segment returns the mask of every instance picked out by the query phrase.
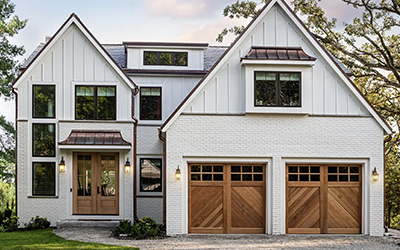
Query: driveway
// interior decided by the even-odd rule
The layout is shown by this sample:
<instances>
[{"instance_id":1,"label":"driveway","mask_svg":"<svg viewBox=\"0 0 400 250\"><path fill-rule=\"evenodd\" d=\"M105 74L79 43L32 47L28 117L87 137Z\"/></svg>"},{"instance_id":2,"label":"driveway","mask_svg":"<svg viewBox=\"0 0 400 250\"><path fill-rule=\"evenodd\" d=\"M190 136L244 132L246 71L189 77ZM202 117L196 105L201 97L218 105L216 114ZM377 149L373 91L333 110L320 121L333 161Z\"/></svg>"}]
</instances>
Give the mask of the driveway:
<instances>
[{"instance_id":1,"label":"driveway","mask_svg":"<svg viewBox=\"0 0 400 250\"><path fill-rule=\"evenodd\" d=\"M311 249L352 249L373 250L400 249L400 238L396 231L391 231L395 237L346 236L309 236L299 235L295 236L289 235L197 235L190 235L171 237L155 240L121 240L110 237L110 229L96 228L73 228L63 228L52 231L56 234L67 239L88 242L92 242L116 245L131 246L138 247L142 250L163 249L176 249L180 250L187 249L238 249L242 250L247 249L296 249L300 250Z\"/></svg>"}]
</instances>

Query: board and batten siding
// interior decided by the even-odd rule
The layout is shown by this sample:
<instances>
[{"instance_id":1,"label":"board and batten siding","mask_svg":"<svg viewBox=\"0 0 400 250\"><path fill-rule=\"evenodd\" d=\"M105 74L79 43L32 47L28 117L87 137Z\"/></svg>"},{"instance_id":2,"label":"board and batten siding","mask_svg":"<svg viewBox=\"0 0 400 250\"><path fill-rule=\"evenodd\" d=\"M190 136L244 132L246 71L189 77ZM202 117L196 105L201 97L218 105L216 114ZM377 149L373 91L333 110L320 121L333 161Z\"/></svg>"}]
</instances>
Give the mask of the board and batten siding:
<instances>
[{"instance_id":1,"label":"board and batten siding","mask_svg":"<svg viewBox=\"0 0 400 250\"><path fill-rule=\"evenodd\" d=\"M131 113L130 102L131 91L130 87L126 85L114 70L109 66L107 62L73 23L60 38L48 51L41 60L36 63L30 74L26 76L26 81L18 87L19 99L19 106L18 119L31 119L32 88L33 84L56 84L56 119L63 120L75 120L75 85L107 85L116 86L117 92L117 120L131 120Z\"/></svg>"},{"instance_id":2,"label":"board and batten siding","mask_svg":"<svg viewBox=\"0 0 400 250\"><path fill-rule=\"evenodd\" d=\"M228 113L237 114L246 112L245 98L246 84L253 84L254 80L253 71L247 69L249 68L267 71L302 71L302 75L308 75L303 79L302 86L302 102L305 101L307 106L303 113L318 115L338 115L361 116L369 115L368 111L364 108L351 91L334 71L329 64L317 50L308 40L285 13L279 5L275 4L261 21L258 26L254 28L248 36L237 44L236 48L230 55L226 62L206 84L199 94L193 100L184 111L186 113ZM250 65L242 66L240 60L243 57L249 52L252 46L302 47L305 52L311 56L317 58L315 65L311 67L305 66L293 66L289 67L284 65L257 65L257 67ZM248 97L254 98L252 93L248 93ZM247 75L250 71L252 75L246 76Z\"/></svg>"}]
</instances>

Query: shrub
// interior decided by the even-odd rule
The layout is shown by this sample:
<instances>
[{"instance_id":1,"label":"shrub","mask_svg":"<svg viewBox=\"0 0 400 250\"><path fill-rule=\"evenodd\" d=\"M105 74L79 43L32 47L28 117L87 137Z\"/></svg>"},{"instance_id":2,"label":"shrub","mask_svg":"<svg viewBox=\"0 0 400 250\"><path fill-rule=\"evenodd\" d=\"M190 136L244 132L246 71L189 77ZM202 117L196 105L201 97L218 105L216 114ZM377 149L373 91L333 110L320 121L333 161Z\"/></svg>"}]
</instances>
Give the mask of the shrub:
<instances>
[{"instance_id":1,"label":"shrub","mask_svg":"<svg viewBox=\"0 0 400 250\"><path fill-rule=\"evenodd\" d=\"M7 208L2 212L0 212L0 232L7 232L14 231L18 230L19 222L18 223L19 218L17 216L13 215L13 211L11 209Z\"/></svg>"},{"instance_id":2,"label":"shrub","mask_svg":"<svg viewBox=\"0 0 400 250\"><path fill-rule=\"evenodd\" d=\"M29 223L25 224L25 228L30 231L30 230L45 229L50 227L51 223L52 222L48 221L46 217L39 217L39 215L36 215L36 218L32 217Z\"/></svg>"},{"instance_id":3,"label":"shrub","mask_svg":"<svg viewBox=\"0 0 400 250\"><path fill-rule=\"evenodd\" d=\"M119 226L115 227L113 231L113 236L117 237L121 234L125 234L129 235L131 231L132 226L131 225L131 221L129 220L122 220L120 221L119 222Z\"/></svg>"},{"instance_id":4,"label":"shrub","mask_svg":"<svg viewBox=\"0 0 400 250\"><path fill-rule=\"evenodd\" d=\"M156 224L156 222L150 218L149 217L145 217L132 225L130 220L121 220L118 227L116 227L113 231L113 236L118 238L120 234L127 234L129 238L139 239L143 239L152 238L163 235L160 230L161 226L161 223L160 225Z\"/></svg>"}]
</instances>

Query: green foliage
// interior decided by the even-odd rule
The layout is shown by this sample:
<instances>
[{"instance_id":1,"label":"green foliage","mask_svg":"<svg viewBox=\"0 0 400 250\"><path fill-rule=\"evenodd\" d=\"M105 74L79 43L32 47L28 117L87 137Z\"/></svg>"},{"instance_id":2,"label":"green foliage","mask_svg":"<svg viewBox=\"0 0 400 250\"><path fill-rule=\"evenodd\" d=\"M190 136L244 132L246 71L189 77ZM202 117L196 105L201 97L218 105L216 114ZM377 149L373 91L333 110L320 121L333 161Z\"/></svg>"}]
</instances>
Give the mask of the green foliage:
<instances>
[{"instance_id":1,"label":"green foliage","mask_svg":"<svg viewBox=\"0 0 400 250\"><path fill-rule=\"evenodd\" d=\"M139 248L128 247L120 246L115 246L96 243L83 242L68 240L62 238L52 233L52 229L47 229L43 230L27 231L22 231L6 233L0 233L0 249L5 250L22 250L35 249L58 250L72 250L79 249L83 250L94 249L105 250L109 249L122 250L139 250Z\"/></svg>"},{"instance_id":2,"label":"green foliage","mask_svg":"<svg viewBox=\"0 0 400 250\"><path fill-rule=\"evenodd\" d=\"M9 209L14 210L15 208L15 185L11 183L4 183L0 182L0 211L4 211L5 209Z\"/></svg>"},{"instance_id":3,"label":"green foliage","mask_svg":"<svg viewBox=\"0 0 400 250\"><path fill-rule=\"evenodd\" d=\"M0 232L7 232L14 231L18 230L19 222L18 223L19 218L13 214L15 213L9 208L7 208L2 211L0 211Z\"/></svg>"},{"instance_id":4,"label":"green foliage","mask_svg":"<svg viewBox=\"0 0 400 250\"><path fill-rule=\"evenodd\" d=\"M4 116L0 115L0 182L12 182L15 173L15 131L13 123L7 121Z\"/></svg>"},{"instance_id":5,"label":"green foliage","mask_svg":"<svg viewBox=\"0 0 400 250\"><path fill-rule=\"evenodd\" d=\"M46 217L41 217L38 215L36 215L36 218L32 217L29 223L25 224L25 227L28 231L40 229L44 229L49 228L51 224L50 221L48 221Z\"/></svg>"},{"instance_id":6,"label":"green foliage","mask_svg":"<svg viewBox=\"0 0 400 250\"><path fill-rule=\"evenodd\" d=\"M240 0L242 1L237 0L236 2L232 4L225 7L223 11L223 16L231 19L238 18L242 18L247 19L256 17L260 12L261 8L258 8L259 6L265 4L270 0L261 0L259 3L254 1L244 0ZM217 42L223 42L224 37L229 33L233 33L234 35L238 35L243 32L245 26L234 26L230 28L224 28L218 35L216 39Z\"/></svg>"},{"instance_id":7,"label":"green foliage","mask_svg":"<svg viewBox=\"0 0 400 250\"><path fill-rule=\"evenodd\" d=\"M143 219L139 220L135 223L132 226L130 220L121 220L118 227L116 227L113 231L113 236L118 238L120 234L127 234L130 238L139 239L145 239L152 238L160 236L162 236L161 230L161 224L156 224L156 222L150 218L148 217L144 217Z\"/></svg>"}]
</instances>

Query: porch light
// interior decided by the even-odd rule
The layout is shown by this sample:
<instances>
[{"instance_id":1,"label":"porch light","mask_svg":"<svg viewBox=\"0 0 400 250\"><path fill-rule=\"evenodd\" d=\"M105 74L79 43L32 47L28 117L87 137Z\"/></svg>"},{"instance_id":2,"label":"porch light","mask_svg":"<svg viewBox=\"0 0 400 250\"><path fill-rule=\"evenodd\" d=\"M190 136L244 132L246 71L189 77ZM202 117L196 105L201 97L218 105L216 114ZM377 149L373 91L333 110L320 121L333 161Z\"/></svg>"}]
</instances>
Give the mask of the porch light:
<instances>
[{"instance_id":1,"label":"porch light","mask_svg":"<svg viewBox=\"0 0 400 250\"><path fill-rule=\"evenodd\" d=\"M131 171L131 164L129 160L129 157L128 157L125 164L125 170L124 168L125 174L129 174Z\"/></svg>"},{"instance_id":2,"label":"porch light","mask_svg":"<svg viewBox=\"0 0 400 250\"><path fill-rule=\"evenodd\" d=\"M376 169L376 167L374 167L374 170L372 172L372 181L374 182L378 182L379 180L379 175Z\"/></svg>"},{"instance_id":3,"label":"porch light","mask_svg":"<svg viewBox=\"0 0 400 250\"><path fill-rule=\"evenodd\" d=\"M65 162L63 158L63 155L59 164L59 173L60 173L64 174L66 170L66 166Z\"/></svg>"},{"instance_id":4,"label":"porch light","mask_svg":"<svg viewBox=\"0 0 400 250\"><path fill-rule=\"evenodd\" d=\"M181 178L181 172L179 168L179 164L178 166L175 173L175 177L176 181L179 181Z\"/></svg>"}]
</instances>

